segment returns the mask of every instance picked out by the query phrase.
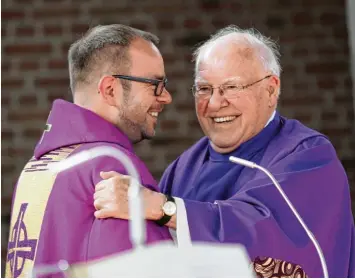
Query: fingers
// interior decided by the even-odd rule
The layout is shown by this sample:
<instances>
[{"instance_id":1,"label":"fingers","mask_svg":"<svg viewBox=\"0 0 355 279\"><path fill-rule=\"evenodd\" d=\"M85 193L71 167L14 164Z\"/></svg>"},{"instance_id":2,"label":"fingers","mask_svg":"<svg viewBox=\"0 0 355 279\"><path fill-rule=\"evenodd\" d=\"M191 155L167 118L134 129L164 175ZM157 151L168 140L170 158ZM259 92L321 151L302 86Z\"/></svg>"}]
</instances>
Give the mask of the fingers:
<instances>
[{"instance_id":1,"label":"fingers","mask_svg":"<svg viewBox=\"0 0 355 279\"><path fill-rule=\"evenodd\" d=\"M102 190L104 190L108 185L107 186L107 181L105 180L100 181L98 184L95 185L95 190L96 192Z\"/></svg>"},{"instance_id":2,"label":"fingers","mask_svg":"<svg viewBox=\"0 0 355 279\"><path fill-rule=\"evenodd\" d=\"M106 209L101 209L96 211L95 210L94 216L98 219L100 219L112 217L112 212L110 210Z\"/></svg>"},{"instance_id":3,"label":"fingers","mask_svg":"<svg viewBox=\"0 0 355 279\"><path fill-rule=\"evenodd\" d=\"M101 170L100 175L102 179L107 179L117 176L123 176L115 171L110 171L106 172L102 171Z\"/></svg>"}]
</instances>

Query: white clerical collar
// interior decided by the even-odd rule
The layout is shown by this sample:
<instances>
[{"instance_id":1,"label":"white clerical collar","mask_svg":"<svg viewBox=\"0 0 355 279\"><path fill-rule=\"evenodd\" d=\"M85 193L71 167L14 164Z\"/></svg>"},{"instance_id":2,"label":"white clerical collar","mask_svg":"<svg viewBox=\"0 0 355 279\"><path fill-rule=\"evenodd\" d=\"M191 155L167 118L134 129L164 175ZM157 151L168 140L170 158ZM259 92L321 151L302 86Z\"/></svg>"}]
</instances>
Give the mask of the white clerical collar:
<instances>
[{"instance_id":1,"label":"white clerical collar","mask_svg":"<svg viewBox=\"0 0 355 279\"><path fill-rule=\"evenodd\" d=\"M273 113L264 127L265 128L274 118L276 113L276 109Z\"/></svg>"}]
</instances>

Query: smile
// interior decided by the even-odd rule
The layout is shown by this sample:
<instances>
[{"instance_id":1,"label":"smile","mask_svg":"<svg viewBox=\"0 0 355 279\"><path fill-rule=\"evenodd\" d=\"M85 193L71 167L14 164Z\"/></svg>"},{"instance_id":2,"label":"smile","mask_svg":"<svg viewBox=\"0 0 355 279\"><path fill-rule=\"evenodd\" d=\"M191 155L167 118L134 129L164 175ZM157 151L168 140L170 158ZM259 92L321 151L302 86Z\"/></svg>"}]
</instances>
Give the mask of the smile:
<instances>
[{"instance_id":1,"label":"smile","mask_svg":"<svg viewBox=\"0 0 355 279\"><path fill-rule=\"evenodd\" d=\"M157 112L149 112L147 113L153 117L157 118L159 113Z\"/></svg>"},{"instance_id":2,"label":"smile","mask_svg":"<svg viewBox=\"0 0 355 279\"><path fill-rule=\"evenodd\" d=\"M235 118L236 120L236 116L228 116L224 117L218 117L212 118L214 122L219 123L230 122L234 120Z\"/></svg>"}]
</instances>

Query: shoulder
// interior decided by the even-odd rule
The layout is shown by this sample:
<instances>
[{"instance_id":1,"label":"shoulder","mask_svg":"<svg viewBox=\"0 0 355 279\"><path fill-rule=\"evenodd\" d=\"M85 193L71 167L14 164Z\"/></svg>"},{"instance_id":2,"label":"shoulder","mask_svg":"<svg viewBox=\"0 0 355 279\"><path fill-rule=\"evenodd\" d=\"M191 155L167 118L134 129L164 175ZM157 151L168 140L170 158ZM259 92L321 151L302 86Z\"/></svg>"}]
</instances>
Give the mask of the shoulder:
<instances>
[{"instance_id":1,"label":"shoulder","mask_svg":"<svg viewBox=\"0 0 355 279\"><path fill-rule=\"evenodd\" d=\"M100 173L102 171L115 171L124 174L128 173L126 168L124 165L124 161L132 163L138 172L142 180L146 180L150 184L155 184L155 180L153 179L144 163L134 152L123 147L118 144L103 142L97 142L91 143L82 144L75 149L70 155L71 156L77 155L82 152L93 152L87 155L93 158L84 163L76 169L76 174L82 176L91 176L94 184L101 180Z\"/></svg>"},{"instance_id":2,"label":"shoulder","mask_svg":"<svg viewBox=\"0 0 355 279\"><path fill-rule=\"evenodd\" d=\"M280 117L281 121L281 127L280 131L270 143L267 149L264 157L267 157L268 165L274 165L278 163L292 161L296 162L298 161L307 162L308 166L312 161L315 165L321 162L325 163L334 160L338 160L336 152L328 137L319 132L308 127L296 120Z\"/></svg>"},{"instance_id":3,"label":"shoulder","mask_svg":"<svg viewBox=\"0 0 355 279\"><path fill-rule=\"evenodd\" d=\"M280 131L273 141L280 145L280 150L284 149L290 152L300 151L309 148L322 145L326 145L333 148L333 147L328 137L321 133L317 131L306 126L297 120L292 119L288 119L284 117L280 117L281 121L281 127Z\"/></svg>"}]
</instances>

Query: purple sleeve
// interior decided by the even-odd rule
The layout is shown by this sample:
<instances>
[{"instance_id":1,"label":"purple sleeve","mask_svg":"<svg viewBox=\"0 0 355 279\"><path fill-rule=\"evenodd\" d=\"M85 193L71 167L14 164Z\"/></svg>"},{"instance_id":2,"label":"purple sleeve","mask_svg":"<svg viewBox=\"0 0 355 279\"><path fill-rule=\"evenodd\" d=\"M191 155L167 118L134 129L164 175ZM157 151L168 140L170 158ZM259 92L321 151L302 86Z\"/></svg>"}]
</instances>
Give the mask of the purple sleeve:
<instances>
[{"instance_id":1,"label":"purple sleeve","mask_svg":"<svg viewBox=\"0 0 355 279\"><path fill-rule=\"evenodd\" d=\"M250 181L235 195L231 199L210 203L184 200L186 208L192 241L235 242L245 245L252 259L256 257L272 257L301 265L310 277L323 277L318 256L308 237L280 194L270 180L261 174L258 178ZM328 144L300 150L286 157L270 169L303 219L320 243L328 265L330 277L346 277L350 274L354 274L354 226L350 206L349 188L346 175L332 147Z\"/></svg>"},{"instance_id":2,"label":"purple sleeve","mask_svg":"<svg viewBox=\"0 0 355 279\"><path fill-rule=\"evenodd\" d=\"M176 160L168 166L168 167L164 172L162 177L159 183L159 187L160 191L161 192L168 195L171 195L172 190L173 180L175 172L175 168L176 168L178 161L178 159Z\"/></svg>"},{"instance_id":3,"label":"purple sleeve","mask_svg":"<svg viewBox=\"0 0 355 279\"><path fill-rule=\"evenodd\" d=\"M110 218L106 219L94 219L89 237L88 260L95 259L132 248L129 236L129 225L128 221L114 218ZM93 181L93 186L103 179L99 175L101 171L115 171L122 174L127 174L123 166L114 159L104 157L96 163L92 173ZM171 239L167 228L158 226L153 221L147 221L147 243L151 243L157 241ZM148 187L154 190L153 185L148 185Z\"/></svg>"}]
</instances>

